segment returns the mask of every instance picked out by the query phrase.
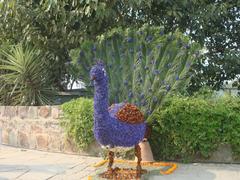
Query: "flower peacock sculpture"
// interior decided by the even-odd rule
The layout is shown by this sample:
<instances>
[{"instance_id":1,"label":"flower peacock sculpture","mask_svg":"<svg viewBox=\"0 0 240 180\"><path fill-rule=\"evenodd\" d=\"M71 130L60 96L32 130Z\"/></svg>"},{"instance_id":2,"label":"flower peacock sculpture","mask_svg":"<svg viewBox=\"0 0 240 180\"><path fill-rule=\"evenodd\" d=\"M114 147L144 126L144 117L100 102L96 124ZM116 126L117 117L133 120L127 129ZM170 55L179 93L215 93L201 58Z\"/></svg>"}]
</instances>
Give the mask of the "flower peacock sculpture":
<instances>
[{"instance_id":1,"label":"flower peacock sculpture","mask_svg":"<svg viewBox=\"0 0 240 180\"><path fill-rule=\"evenodd\" d=\"M116 172L117 168L113 169L112 167L114 160L114 151L120 148L135 147L135 154L138 160L136 170L136 176L139 177L147 171L141 169L141 150L138 144L146 138L147 134L146 132L148 128L144 120L144 116L136 106L128 103L124 103L114 104L109 107L108 104L108 77L105 70L103 63L99 61L96 65L93 66L90 72L91 80L93 80L95 89L94 94L94 135L97 141L103 146L109 148L108 159L109 157L108 171L102 174L102 178L103 177L109 178L109 176L113 177Z\"/></svg>"}]
</instances>

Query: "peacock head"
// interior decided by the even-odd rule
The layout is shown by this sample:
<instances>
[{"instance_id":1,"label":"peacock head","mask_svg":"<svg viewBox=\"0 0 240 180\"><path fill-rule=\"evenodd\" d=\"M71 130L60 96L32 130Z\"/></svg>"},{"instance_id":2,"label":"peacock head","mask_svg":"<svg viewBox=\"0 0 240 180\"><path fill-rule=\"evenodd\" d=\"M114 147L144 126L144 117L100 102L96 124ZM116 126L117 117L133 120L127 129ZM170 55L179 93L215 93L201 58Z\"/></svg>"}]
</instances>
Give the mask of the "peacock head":
<instances>
[{"instance_id":1,"label":"peacock head","mask_svg":"<svg viewBox=\"0 0 240 180\"><path fill-rule=\"evenodd\" d=\"M107 74L105 69L104 67L104 63L100 61L95 64L97 65L95 65L91 68L90 75L91 80L98 81L100 81L107 78Z\"/></svg>"}]
</instances>

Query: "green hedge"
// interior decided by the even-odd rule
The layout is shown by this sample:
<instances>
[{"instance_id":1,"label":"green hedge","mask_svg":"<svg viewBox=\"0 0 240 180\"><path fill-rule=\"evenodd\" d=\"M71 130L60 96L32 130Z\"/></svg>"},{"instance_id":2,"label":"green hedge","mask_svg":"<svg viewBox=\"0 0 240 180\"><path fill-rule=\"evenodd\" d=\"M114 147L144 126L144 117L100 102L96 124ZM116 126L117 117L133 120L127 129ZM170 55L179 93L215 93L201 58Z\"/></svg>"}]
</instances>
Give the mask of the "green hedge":
<instances>
[{"instance_id":1,"label":"green hedge","mask_svg":"<svg viewBox=\"0 0 240 180\"><path fill-rule=\"evenodd\" d=\"M213 151L217 148L220 143L230 144L232 146L235 156L239 158L240 152L240 99L236 98L226 97L215 100L211 99L205 99L197 97L184 97L174 96L167 101L163 107L157 109L151 117L151 119L154 123L153 128L153 132L151 140L152 149L156 159L167 159L171 160L175 159L190 160L195 157L209 157Z\"/></svg>"},{"instance_id":2,"label":"green hedge","mask_svg":"<svg viewBox=\"0 0 240 180\"><path fill-rule=\"evenodd\" d=\"M61 121L61 124L68 136L74 140L79 149L83 149L87 148L90 143L94 141L93 130L93 101L92 99L82 98L78 98L80 99L73 100L62 105L63 115L63 117Z\"/></svg>"},{"instance_id":3,"label":"green hedge","mask_svg":"<svg viewBox=\"0 0 240 180\"><path fill-rule=\"evenodd\" d=\"M218 99L214 99L199 97L188 97L174 96L169 98L162 107L157 109L150 118L153 123L153 133L150 141L155 159L174 160L178 159L188 161L197 157L209 157L211 154L221 143L230 144L232 147L235 157L240 157L240 99L228 97ZM69 137L73 139L79 148L83 149L87 148L90 143L94 141L93 130L93 99L80 98L61 105L64 113L61 123Z\"/></svg>"}]
</instances>

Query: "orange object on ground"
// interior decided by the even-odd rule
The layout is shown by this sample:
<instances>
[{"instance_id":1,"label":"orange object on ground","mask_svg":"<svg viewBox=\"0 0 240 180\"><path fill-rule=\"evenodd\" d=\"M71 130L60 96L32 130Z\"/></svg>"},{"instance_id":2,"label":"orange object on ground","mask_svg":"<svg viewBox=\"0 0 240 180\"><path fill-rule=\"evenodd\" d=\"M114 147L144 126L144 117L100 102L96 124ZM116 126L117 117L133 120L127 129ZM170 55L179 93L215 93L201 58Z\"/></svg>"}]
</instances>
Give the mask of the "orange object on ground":
<instances>
[{"instance_id":1,"label":"orange object on ground","mask_svg":"<svg viewBox=\"0 0 240 180\"><path fill-rule=\"evenodd\" d=\"M172 173L177 169L177 165L176 163L168 162L142 162L141 164L142 166L153 167L160 167L162 166L167 167L171 167L165 171L161 170L160 169L160 174L165 175L171 174ZM116 163L126 163L134 165L138 162L124 160L120 159L117 159L113 161ZM106 162L107 164L108 160L104 160L94 165L94 167L98 167L103 166Z\"/></svg>"}]
</instances>

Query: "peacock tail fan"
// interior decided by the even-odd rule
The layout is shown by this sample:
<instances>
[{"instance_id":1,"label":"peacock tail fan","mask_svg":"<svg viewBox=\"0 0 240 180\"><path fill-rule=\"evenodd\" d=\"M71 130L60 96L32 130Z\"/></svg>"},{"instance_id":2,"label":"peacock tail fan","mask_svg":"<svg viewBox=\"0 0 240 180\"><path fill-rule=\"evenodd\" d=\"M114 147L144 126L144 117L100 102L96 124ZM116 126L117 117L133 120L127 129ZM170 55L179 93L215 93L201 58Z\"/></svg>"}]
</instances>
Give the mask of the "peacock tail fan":
<instances>
[{"instance_id":1,"label":"peacock tail fan","mask_svg":"<svg viewBox=\"0 0 240 180\"><path fill-rule=\"evenodd\" d=\"M154 109L162 103L166 97L183 90L188 85L191 75L189 74L191 65L197 60L201 47L196 43L190 41L188 37L178 31L174 32L175 33L164 34L164 29L160 27L150 27L146 25L139 29L130 28L126 29L116 28L100 36L95 41L91 40L85 40L79 49L75 49L71 52L74 65L77 66L81 74L81 79L87 84L89 84L89 71L92 65L93 65L100 59L104 62L109 78L109 96L110 104L117 103L125 101L137 105L147 117L154 111ZM91 91L90 87L87 88Z\"/></svg>"}]
</instances>

